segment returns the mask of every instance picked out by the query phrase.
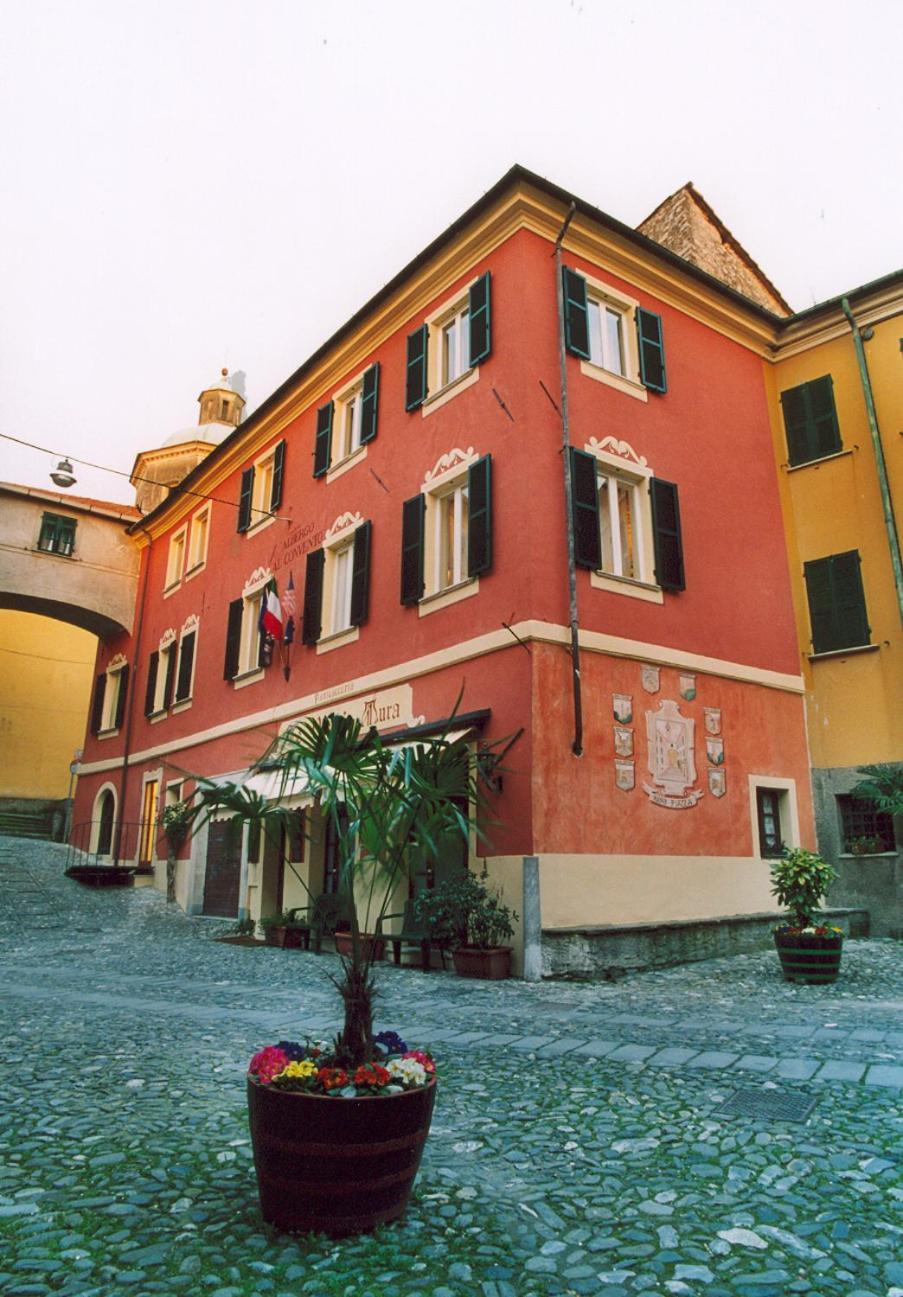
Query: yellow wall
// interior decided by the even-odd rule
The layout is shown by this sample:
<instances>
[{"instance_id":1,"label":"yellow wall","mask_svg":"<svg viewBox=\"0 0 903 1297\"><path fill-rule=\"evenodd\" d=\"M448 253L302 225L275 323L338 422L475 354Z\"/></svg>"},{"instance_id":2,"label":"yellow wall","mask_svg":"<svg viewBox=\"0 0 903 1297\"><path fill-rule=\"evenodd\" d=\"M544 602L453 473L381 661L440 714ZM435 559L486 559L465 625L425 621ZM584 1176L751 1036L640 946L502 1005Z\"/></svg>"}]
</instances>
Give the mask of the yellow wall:
<instances>
[{"instance_id":1,"label":"yellow wall","mask_svg":"<svg viewBox=\"0 0 903 1297\"><path fill-rule=\"evenodd\" d=\"M879 481L852 333L839 310L806 332L795 330L766 375L783 507L803 673L807 687L809 734L813 768L848 767L865 763L900 760L903 753L903 634L879 489ZM872 650L837 654L811 661L811 631L803 569L804 562L855 549L859 551ZM903 356L899 347L903 329L903 299L869 310L868 303L853 308L862 328L875 313L884 316L873 323L874 337L864 343L875 399L898 530L903 522L903 445L899 422L903 396ZM782 391L826 374L832 374L842 449L840 455L789 470L786 436L779 398Z\"/></svg>"},{"instance_id":2,"label":"yellow wall","mask_svg":"<svg viewBox=\"0 0 903 1297\"><path fill-rule=\"evenodd\" d=\"M97 640L92 634L67 624L28 613L0 610L0 797L59 799L67 797L69 786L69 766L75 750L83 745L92 686Z\"/></svg>"}]
</instances>

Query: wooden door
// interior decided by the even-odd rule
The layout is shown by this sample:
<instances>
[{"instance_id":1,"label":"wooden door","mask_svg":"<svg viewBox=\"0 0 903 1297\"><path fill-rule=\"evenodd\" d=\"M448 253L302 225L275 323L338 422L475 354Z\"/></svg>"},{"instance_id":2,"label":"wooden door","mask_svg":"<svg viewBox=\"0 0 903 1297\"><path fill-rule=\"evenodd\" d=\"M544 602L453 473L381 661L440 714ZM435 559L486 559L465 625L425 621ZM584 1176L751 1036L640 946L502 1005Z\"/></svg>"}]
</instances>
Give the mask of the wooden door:
<instances>
[{"instance_id":1,"label":"wooden door","mask_svg":"<svg viewBox=\"0 0 903 1297\"><path fill-rule=\"evenodd\" d=\"M159 787L158 780L152 779L146 781L144 785L139 843L138 867L151 865L155 857L155 849L157 834L158 801Z\"/></svg>"},{"instance_id":2,"label":"wooden door","mask_svg":"<svg viewBox=\"0 0 903 1297\"><path fill-rule=\"evenodd\" d=\"M237 819L210 821L208 834L203 909L204 915L233 918L237 917L239 905L242 837L242 825Z\"/></svg>"}]
</instances>

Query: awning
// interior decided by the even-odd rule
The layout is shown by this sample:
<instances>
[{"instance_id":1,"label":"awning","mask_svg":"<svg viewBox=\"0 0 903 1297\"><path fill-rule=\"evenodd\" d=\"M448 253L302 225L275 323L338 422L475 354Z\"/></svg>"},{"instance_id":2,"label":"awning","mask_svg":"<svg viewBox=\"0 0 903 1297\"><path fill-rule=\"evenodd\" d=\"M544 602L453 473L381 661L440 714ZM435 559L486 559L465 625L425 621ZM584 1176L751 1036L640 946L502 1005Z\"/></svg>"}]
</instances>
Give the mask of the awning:
<instances>
[{"instance_id":1,"label":"awning","mask_svg":"<svg viewBox=\"0 0 903 1297\"><path fill-rule=\"evenodd\" d=\"M293 801L299 804L302 800L306 803L313 802L313 797L306 775L299 773L286 777L280 770L261 770L244 781L243 788L257 794L267 801L285 803Z\"/></svg>"}]
</instances>

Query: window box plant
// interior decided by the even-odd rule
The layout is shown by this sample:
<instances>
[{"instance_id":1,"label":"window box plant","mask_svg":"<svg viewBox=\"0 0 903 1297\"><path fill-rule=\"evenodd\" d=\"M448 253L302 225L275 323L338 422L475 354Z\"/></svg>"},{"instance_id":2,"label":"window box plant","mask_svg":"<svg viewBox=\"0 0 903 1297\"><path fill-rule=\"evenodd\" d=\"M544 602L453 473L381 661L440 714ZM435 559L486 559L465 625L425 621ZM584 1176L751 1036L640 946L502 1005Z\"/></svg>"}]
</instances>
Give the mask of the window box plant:
<instances>
[{"instance_id":1,"label":"window box plant","mask_svg":"<svg viewBox=\"0 0 903 1297\"><path fill-rule=\"evenodd\" d=\"M511 946L506 944L513 934L513 923L518 917L488 885L485 874L478 876L470 871L457 878L447 880L432 889L421 892L414 902L416 915L427 927L434 942L443 950L451 949L456 971L459 975L499 980L510 976Z\"/></svg>"},{"instance_id":2,"label":"window box plant","mask_svg":"<svg viewBox=\"0 0 903 1297\"><path fill-rule=\"evenodd\" d=\"M454 715L444 733L400 749L385 746L375 731L364 732L356 720L335 714L303 721L280 736L258 766L278 773L282 789L306 786L323 817L329 820L339 850L338 897L349 920L349 948L334 979L344 1005L343 1024L332 1042L280 1042L253 1056L247 1080L249 1118L263 1219L281 1228L348 1235L397 1218L407 1205L429 1129L437 1085L435 1067L429 1053L410 1049L391 1032L373 1036L374 945L364 940L363 917L377 934L415 868L436 857L450 834L468 841L473 823L460 806L476 807L484 799L465 737L448 738ZM201 782L200 805L208 814L225 810L274 830L291 812L241 786Z\"/></svg>"},{"instance_id":3,"label":"window box plant","mask_svg":"<svg viewBox=\"0 0 903 1297\"><path fill-rule=\"evenodd\" d=\"M785 980L815 983L827 983L836 980L841 960L843 933L839 927L820 922L818 906L836 875L832 866L816 854L800 848L785 849L783 855L771 864L772 893L787 910L786 920L774 929L774 938Z\"/></svg>"}]
</instances>

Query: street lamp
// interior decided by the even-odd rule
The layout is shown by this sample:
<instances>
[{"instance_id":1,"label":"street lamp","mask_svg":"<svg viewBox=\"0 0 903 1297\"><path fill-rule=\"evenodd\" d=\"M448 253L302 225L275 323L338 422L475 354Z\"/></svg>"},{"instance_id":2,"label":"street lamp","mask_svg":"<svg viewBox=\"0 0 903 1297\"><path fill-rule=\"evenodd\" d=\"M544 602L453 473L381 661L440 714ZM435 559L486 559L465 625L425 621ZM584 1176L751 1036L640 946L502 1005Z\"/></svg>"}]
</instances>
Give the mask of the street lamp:
<instances>
[{"instance_id":1,"label":"street lamp","mask_svg":"<svg viewBox=\"0 0 903 1297\"><path fill-rule=\"evenodd\" d=\"M67 459L63 457L58 463L55 469L49 474L52 480L59 488L68 488L75 484L76 480L74 475L72 463Z\"/></svg>"}]
</instances>

